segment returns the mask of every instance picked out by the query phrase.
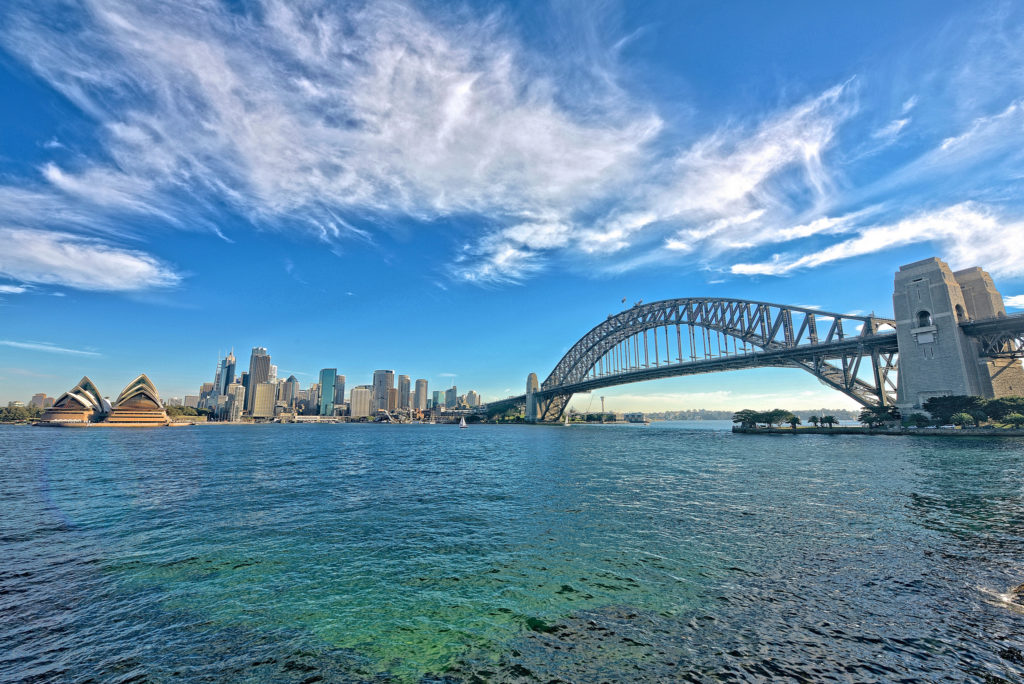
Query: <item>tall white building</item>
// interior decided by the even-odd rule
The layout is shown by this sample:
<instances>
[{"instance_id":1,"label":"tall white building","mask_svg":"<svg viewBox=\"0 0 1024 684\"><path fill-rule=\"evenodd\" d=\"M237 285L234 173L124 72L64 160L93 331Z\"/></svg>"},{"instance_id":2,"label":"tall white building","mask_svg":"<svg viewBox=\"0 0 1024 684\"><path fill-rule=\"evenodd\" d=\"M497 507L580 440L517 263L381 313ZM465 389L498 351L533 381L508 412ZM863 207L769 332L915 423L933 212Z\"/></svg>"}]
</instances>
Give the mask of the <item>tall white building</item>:
<instances>
[{"instance_id":1,"label":"tall white building","mask_svg":"<svg viewBox=\"0 0 1024 684\"><path fill-rule=\"evenodd\" d=\"M471 408L480 406L481 402L480 395L473 390L469 390L466 395L466 404Z\"/></svg>"},{"instance_id":2,"label":"tall white building","mask_svg":"<svg viewBox=\"0 0 1024 684\"><path fill-rule=\"evenodd\" d=\"M372 408L375 410L387 410L388 406L389 390L394 389L394 370L375 370L373 376L373 401Z\"/></svg>"},{"instance_id":3,"label":"tall white building","mask_svg":"<svg viewBox=\"0 0 1024 684\"><path fill-rule=\"evenodd\" d=\"M421 411L425 411L427 409L428 399L428 382L424 379L417 379L415 382L414 409Z\"/></svg>"},{"instance_id":4,"label":"tall white building","mask_svg":"<svg viewBox=\"0 0 1024 684\"><path fill-rule=\"evenodd\" d=\"M351 390L349 406L350 406L350 416L355 418L364 417L368 417L372 415L371 410L371 404L373 397L373 391L371 386L357 386Z\"/></svg>"}]
</instances>

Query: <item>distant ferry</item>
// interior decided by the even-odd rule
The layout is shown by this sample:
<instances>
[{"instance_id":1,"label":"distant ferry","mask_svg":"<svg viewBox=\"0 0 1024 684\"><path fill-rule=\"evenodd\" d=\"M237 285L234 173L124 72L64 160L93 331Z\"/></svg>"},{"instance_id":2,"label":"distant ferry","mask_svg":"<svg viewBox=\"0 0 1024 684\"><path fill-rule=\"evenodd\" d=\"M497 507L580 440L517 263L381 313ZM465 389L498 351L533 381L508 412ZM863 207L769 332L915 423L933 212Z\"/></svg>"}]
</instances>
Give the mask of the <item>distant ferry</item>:
<instances>
[{"instance_id":1,"label":"distant ferry","mask_svg":"<svg viewBox=\"0 0 1024 684\"><path fill-rule=\"evenodd\" d=\"M647 418L645 414L641 412L635 413L628 413L624 415L625 422L634 423L640 423L647 424L651 422L649 418Z\"/></svg>"}]
</instances>

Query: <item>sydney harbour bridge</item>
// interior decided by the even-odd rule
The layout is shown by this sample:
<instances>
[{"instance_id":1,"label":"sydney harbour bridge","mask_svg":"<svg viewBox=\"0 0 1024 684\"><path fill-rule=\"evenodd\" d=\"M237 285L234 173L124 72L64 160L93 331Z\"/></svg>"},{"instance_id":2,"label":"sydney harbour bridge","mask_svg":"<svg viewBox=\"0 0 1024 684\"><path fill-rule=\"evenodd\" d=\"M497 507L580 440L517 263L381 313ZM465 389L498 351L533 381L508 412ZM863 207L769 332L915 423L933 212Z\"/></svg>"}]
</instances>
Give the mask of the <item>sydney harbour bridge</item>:
<instances>
[{"instance_id":1,"label":"sydney harbour bridge","mask_svg":"<svg viewBox=\"0 0 1024 684\"><path fill-rule=\"evenodd\" d=\"M970 358L967 365L1016 364L1019 385L1024 378L1019 359L1024 358L1024 314L1007 316L999 299L997 316L970 319L964 312L970 303L946 302L955 332L935 332L945 324L940 311L912 311L904 333L897 335L898 322L890 318L835 313L812 308L738 299L697 297L639 303L600 322L571 347L541 384L532 373L527 380L527 393L487 404L484 410L491 415L522 407L528 422L559 421L573 395L624 384L669 377L767 367L800 369L865 406L896 406L900 399L900 353L935 357L938 342L939 360L932 368L942 370L942 340L958 340ZM956 378L945 384L951 387L934 393L993 393L957 389ZM942 309L942 302L928 302L929 308ZM902 404L915 401L904 397Z\"/></svg>"}]
</instances>

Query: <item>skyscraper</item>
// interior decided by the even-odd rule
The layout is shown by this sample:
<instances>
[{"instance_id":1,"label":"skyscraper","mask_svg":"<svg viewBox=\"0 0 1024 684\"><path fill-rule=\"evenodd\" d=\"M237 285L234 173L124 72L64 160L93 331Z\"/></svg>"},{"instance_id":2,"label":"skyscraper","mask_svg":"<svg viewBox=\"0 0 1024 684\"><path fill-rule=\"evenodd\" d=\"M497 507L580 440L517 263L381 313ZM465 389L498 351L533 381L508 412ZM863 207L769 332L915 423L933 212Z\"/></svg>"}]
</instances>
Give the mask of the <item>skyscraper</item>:
<instances>
[{"instance_id":1,"label":"skyscraper","mask_svg":"<svg viewBox=\"0 0 1024 684\"><path fill-rule=\"evenodd\" d=\"M254 418L272 418L274 415L274 407L276 396L276 384L265 382L254 385L251 394L254 400L251 413Z\"/></svg>"},{"instance_id":2,"label":"skyscraper","mask_svg":"<svg viewBox=\"0 0 1024 684\"><path fill-rule=\"evenodd\" d=\"M349 412L350 416L355 418L362 417L369 417L371 414L371 403L373 394L372 387L368 386L358 386L352 389L350 397L350 408Z\"/></svg>"},{"instance_id":3,"label":"skyscraper","mask_svg":"<svg viewBox=\"0 0 1024 684\"><path fill-rule=\"evenodd\" d=\"M387 410L388 406L388 391L394 387L394 370L375 370L373 376L373 389L374 395L372 408L375 410Z\"/></svg>"},{"instance_id":4,"label":"skyscraper","mask_svg":"<svg viewBox=\"0 0 1024 684\"><path fill-rule=\"evenodd\" d=\"M345 391L346 375L337 375L335 382L335 405L339 406L345 403Z\"/></svg>"},{"instance_id":5,"label":"skyscraper","mask_svg":"<svg viewBox=\"0 0 1024 684\"><path fill-rule=\"evenodd\" d=\"M329 368L320 370L319 381L321 391L320 394L319 415L324 416L333 416L335 403L335 385L337 373L337 369L333 368Z\"/></svg>"},{"instance_id":6,"label":"skyscraper","mask_svg":"<svg viewBox=\"0 0 1024 684\"><path fill-rule=\"evenodd\" d=\"M299 397L299 382L295 376L291 375L282 385L279 400L285 402L288 407L294 406Z\"/></svg>"},{"instance_id":7,"label":"skyscraper","mask_svg":"<svg viewBox=\"0 0 1024 684\"><path fill-rule=\"evenodd\" d=\"M235 376L236 359L232 351L224 358L219 361L215 375L214 386L215 396L227 395L227 388L234 382Z\"/></svg>"},{"instance_id":8,"label":"skyscraper","mask_svg":"<svg viewBox=\"0 0 1024 684\"><path fill-rule=\"evenodd\" d=\"M246 407L251 413L255 399L255 385L269 382L271 360L270 356L267 352L266 348L260 347L253 347L250 359L248 374L248 384L246 398Z\"/></svg>"},{"instance_id":9,"label":"skyscraper","mask_svg":"<svg viewBox=\"0 0 1024 684\"><path fill-rule=\"evenodd\" d=\"M436 390L432 394L431 409L435 410L443 407L444 403L444 392Z\"/></svg>"},{"instance_id":10,"label":"skyscraper","mask_svg":"<svg viewBox=\"0 0 1024 684\"><path fill-rule=\"evenodd\" d=\"M445 391L445 408L455 408L457 404L457 388L454 386L449 389Z\"/></svg>"},{"instance_id":11,"label":"skyscraper","mask_svg":"<svg viewBox=\"0 0 1024 684\"><path fill-rule=\"evenodd\" d=\"M227 420L234 422L240 422L244 406L245 388L239 383L232 383L227 389L228 403Z\"/></svg>"},{"instance_id":12,"label":"skyscraper","mask_svg":"<svg viewBox=\"0 0 1024 684\"><path fill-rule=\"evenodd\" d=\"M398 396L397 407L403 409L408 409L410 400L410 375L398 375Z\"/></svg>"},{"instance_id":13,"label":"skyscraper","mask_svg":"<svg viewBox=\"0 0 1024 684\"><path fill-rule=\"evenodd\" d=\"M391 412L395 411L398 407L399 392L397 388L392 388L388 390L388 399L387 410Z\"/></svg>"},{"instance_id":14,"label":"skyscraper","mask_svg":"<svg viewBox=\"0 0 1024 684\"><path fill-rule=\"evenodd\" d=\"M476 391L470 390L466 395L466 404L471 408L478 407L481 403L480 396Z\"/></svg>"},{"instance_id":15,"label":"skyscraper","mask_svg":"<svg viewBox=\"0 0 1024 684\"><path fill-rule=\"evenodd\" d=\"M428 396L428 382L424 379L417 379L415 383L415 393L414 408L417 410L423 411L427 409Z\"/></svg>"}]
</instances>

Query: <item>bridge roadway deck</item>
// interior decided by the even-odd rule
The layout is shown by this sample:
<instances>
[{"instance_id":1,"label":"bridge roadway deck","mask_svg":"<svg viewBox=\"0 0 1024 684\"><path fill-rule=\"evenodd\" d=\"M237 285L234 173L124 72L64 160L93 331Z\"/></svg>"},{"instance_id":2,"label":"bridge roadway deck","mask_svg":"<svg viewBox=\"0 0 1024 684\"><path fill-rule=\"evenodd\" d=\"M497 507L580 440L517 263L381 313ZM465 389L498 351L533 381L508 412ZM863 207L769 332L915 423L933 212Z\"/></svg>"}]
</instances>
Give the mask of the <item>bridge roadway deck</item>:
<instances>
[{"instance_id":1,"label":"bridge roadway deck","mask_svg":"<svg viewBox=\"0 0 1024 684\"><path fill-rule=\"evenodd\" d=\"M1004 317L992 318L963 323L959 326L967 335L974 336L988 335L999 333L1011 334L1018 333L1024 333L1024 313L1020 313Z\"/></svg>"}]
</instances>

